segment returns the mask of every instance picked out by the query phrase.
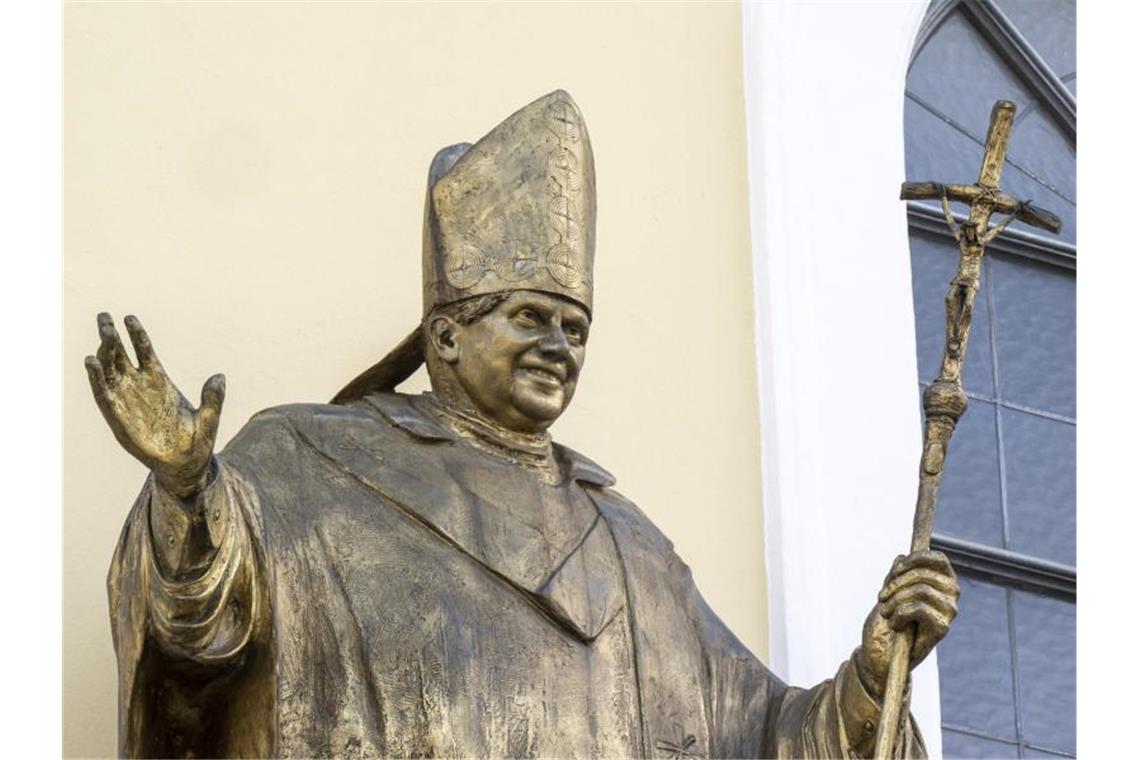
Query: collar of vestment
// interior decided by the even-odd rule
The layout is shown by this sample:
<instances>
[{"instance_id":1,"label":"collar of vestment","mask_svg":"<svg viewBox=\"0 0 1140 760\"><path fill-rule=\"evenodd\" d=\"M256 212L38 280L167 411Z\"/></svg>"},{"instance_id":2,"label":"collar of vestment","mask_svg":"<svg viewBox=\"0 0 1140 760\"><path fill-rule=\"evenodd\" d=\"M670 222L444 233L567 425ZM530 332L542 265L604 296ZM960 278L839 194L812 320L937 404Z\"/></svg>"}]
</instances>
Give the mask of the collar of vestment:
<instances>
[{"instance_id":1,"label":"collar of vestment","mask_svg":"<svg viewBox=\"0 0 1140 760\"><path fill-rule=\"evenodd\" d=\"M415 437L425 441L459 441L459 435L423 409L412 397L400 394L386 393L369 395L364 401L391 422ZM602 487L610 487L616 483L616 479L609 471L590 459L561 444L551 442L551 447L556 459L561 464L566 480L583 482ZM426 397L431 394L422 394Z\"/></svg>"},{"instance_id":2,"label":"collar of vestment","mask_svg":"<svg viewBox=\"0 0 1140 760\"><path fill-rule=\"evenodd\" d=\"M554 456L551 438L545 431L535 434L512 431L471 411L453 407L432 393L426 393L412 401L412 405L425 411L473 446L484 452L509 463L532 470L545 482L552 485L562 482L563 470Z\"/></svg>"},{"instance_id":3,"label":"collar of vestment","mask_svg":"<svg viewBox=\"0 0 1140 760\"><path fill-rule=\"evenodd\" d=\"M620 564L607 526L583 487L606 487L615 483L613 476L591 460L555 443L552 454L564 476L557 485L543 481L537 472L488 454L422 408L415 398L399 394L374 394L353 406L370 414L336 414L334 427L319 426L306 435L307 423L297 428L305 440L397 508L528 597L553 620L581 640L593 641L625 603ZM389 424L377 425L376 412Z\"/></svg>"}]
</instances>

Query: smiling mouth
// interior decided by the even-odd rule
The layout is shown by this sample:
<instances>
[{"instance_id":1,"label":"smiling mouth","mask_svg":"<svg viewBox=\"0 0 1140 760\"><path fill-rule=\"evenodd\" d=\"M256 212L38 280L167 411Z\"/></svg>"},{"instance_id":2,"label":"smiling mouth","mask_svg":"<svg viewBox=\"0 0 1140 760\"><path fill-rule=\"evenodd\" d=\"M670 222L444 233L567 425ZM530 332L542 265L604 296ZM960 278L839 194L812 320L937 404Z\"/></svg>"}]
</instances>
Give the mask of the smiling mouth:
<instances>
[{"instance_id":1,"label":"smiling mouth","mask_svg":"<svg viewBox=\"0 0 1140 760\"><path fill-rule=\"evenodd\" d=\"M554 371L533 367L524 367L520 371L529 376L548 384L553 384L560 385L564 382L564 378Z\"/></svg>"}]
</instances>

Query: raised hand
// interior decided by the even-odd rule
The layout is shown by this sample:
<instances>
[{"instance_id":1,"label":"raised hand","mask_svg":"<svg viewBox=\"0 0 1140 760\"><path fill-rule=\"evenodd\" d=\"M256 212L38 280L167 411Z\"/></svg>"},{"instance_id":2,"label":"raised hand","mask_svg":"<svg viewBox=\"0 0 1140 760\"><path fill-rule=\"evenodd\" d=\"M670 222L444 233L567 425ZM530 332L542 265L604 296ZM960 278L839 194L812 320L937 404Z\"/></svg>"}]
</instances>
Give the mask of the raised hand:
<instances>
[{"instance_id":1,"label":"raised hand","mask_svg":"<svg viewBox=\"0 0 1140 760\"><path fill-rule=\"evenodd\" d=\"M200 491L206 484L225 392L225 377L219 373L208 379L202 388L200 406L195 410L166 374L141 323L134 315L126 317L125 322L138 362L137 369L130 361L109 314L101 312L97 317L100 345L96 355L86 357L85 364L96 403L116 438L127 451L151 470L160 485L175 496L186 498Z\"/></svg>"},{"instance_id":2,"label":"raised hand","mask_svg":"<svg viewBox=\"0 0 1140 760\"><path fill-rule=\"evenodd\" d=\"M885 580L876 605L864 623L862 647L855 654L855 665L864 684L877 698L882 696L889 668L891 632L913 624L917 626L914 644L911 650L909 669L916 667L946 634L957 613L959 589L955 574L946 556L941 552L926 550L897 558Z\"/></svg>"}]
</instances>

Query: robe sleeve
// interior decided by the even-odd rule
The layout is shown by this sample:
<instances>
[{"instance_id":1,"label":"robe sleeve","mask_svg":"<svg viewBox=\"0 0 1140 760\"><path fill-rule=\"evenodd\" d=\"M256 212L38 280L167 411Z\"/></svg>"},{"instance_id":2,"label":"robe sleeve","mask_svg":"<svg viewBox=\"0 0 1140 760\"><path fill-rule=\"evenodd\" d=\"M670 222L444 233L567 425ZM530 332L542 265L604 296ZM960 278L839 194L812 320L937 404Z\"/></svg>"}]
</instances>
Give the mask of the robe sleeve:
<instances>
[{"instance_id":1,"label":"robe sleeve","mask_svg":"<svg viewBox=\"0 0 1140 760\"><path fill-rule=\"evenodd\" d=\"M787 688L773 706L763 744L762 756L781 758L868 758L873 755L874 743L881 711L881 704L864 689L852 663L846 660L839 668L835 678L825 681L811 689ZM927 754L919 731L908 711L909 687L903 701L907 719L900 727L895 743L895 758L925 758Z\"/></svg>"},{"instance_id":2,"label":"robe sleeve","mask_svg":"<svg viewBox=\"0 0 1140 760\"><path fill-rule=\"evenodd\" d=\"M151 634L165 653L203 664L223 663L238 656L252 635L261 599L257 577L259 568L249 527L242 518L254 496L230 468L215 461L214 476L208 486L192 500L183 501L172 496L150 479L146 488L149 492L149 530L140 530L151 549L143 553Z\"/></svg>"},{"instance_id":3,"label":"robe sleeve","mask_svg":"<svg viewBox=\"0 0 1140 760\"><path fill-rule=\"evenodd\" d=\"M265 565L256 536L256 493L221 456L213 464L213 478L205 490L192 500L178 500L148 478L126 521L107 577L112 631L119 668L119 750L121 755L179 755L194 751L195 722L206 725L205 715L186 706L206 703L210 689L227 688L236 694L234 673L249 670L247 655L252 643L268 637Z\"/></svg>"},{"instance_id":4,"label":"robe sleeve","mask_svg":"<svg viewBox=\"0 0 1140 760\"><path fill-rule=\"evenodd\" d=\"M709 693L712 755L718 757L809 758L871 758L882 705L865 690L851 661L840 664L835 677L808 689L787 686L745 648L710 609L694 588L696 613L705 651ZM902 706L907 717L901 724L895 744L895 758L926 758L926 750L914 719L909 714L909 686Z\"/></svg>"}]
</instances>

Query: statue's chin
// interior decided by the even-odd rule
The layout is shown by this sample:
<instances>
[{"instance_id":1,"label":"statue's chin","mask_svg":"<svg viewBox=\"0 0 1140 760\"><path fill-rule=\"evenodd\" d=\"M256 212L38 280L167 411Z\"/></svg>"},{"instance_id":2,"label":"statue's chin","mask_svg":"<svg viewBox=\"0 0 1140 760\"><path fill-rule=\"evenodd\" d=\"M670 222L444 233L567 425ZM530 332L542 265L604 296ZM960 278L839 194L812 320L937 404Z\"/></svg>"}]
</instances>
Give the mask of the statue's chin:
<instances>
[{"instance_id":1,"label":"statue's chin","mask_svg":"<svg viewBox=\"0 0 1140 760\"><path fill-rule=\"evenodd\" d=\"M532 432L544 430L560 416L564 408L565 394L561 389L554 391L539 391L527 388L520 388L515 391L513 401L516 412L521 416L526 418L529 429L522 432Z\"/></svg>"}]
</instances>

